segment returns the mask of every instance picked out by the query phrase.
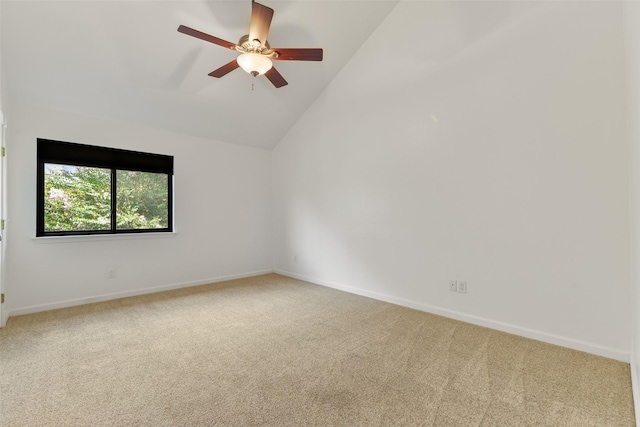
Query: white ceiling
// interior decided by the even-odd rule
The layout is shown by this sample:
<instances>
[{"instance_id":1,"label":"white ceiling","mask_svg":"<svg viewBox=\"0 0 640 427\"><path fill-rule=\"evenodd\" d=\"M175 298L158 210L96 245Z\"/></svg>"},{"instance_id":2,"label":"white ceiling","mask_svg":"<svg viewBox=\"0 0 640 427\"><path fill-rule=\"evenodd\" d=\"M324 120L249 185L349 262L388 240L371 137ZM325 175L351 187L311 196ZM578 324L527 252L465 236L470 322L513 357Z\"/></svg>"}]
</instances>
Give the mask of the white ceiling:
<instances>
[{"instance_id":1,"label":"white ceiling","mask_svg":"<svg viewBox=\"0 0 640 427\"><path fill-rule=\"evenodd\" d=\"M398 1L294 1L262 0L275 11L268 40L272 47L320 47L324 49L324 62L279 61L274 64L290 85L277 89L264 77L257 77L252 91L252 77L239 69L220 79L209 77L208 73L232 60L236 55L232 51L177 32L178 25L182 24L232 42L248 32L251 9L251 0L217 1L187 0L175 1L95 0L57 1L2 0L0 4L2 61L10 100L32 103L50 108L174 131L216 140L269 149L273 148L395 6Z\"/></svg>"}]
</instances>

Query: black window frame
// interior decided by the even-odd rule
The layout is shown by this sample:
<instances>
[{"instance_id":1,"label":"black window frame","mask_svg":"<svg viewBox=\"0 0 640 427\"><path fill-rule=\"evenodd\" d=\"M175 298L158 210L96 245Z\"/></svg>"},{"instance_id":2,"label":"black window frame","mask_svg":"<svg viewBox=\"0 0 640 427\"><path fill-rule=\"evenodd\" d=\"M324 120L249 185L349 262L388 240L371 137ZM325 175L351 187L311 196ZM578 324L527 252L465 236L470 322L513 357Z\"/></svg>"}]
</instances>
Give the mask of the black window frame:
<instances>
[{"instance_id":1,"label":"black window frame","mask_svg":"<svg viewBox=\"0 0 640 427\"><path fill-rule=\"evenodd\" d=\"M36 237L87 235L100 235L169 232L173 232L173 191L174 157L172 156L67 142L41 138L37 138L37 180ZM51 231L45 231L45 164L56 164L74 166L105 168L111 170L111 224L109 230ZM167 174L168 189L168 227L164 228L144 229L117 229L116 224L117 188L116 175L118 170L125 171L134 171Z\"/></svg>"}]
</instances>

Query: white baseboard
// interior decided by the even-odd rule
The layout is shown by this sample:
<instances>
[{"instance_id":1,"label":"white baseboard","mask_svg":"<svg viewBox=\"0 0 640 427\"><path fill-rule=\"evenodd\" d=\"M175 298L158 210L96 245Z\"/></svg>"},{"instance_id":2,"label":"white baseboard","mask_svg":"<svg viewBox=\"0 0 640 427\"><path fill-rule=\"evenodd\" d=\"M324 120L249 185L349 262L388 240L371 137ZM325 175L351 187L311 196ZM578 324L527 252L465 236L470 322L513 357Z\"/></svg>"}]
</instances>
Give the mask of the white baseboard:
<instances>
[{"instance_id":1,"label":"white baseboard","mask_svg":"<svg viewBox=\"0 0 640 427\"><path fill-rule=\"evenodd\" d=\"M640 385L638 382L637 357L632 352L630 363L631 376L632 386L632 390L636 420L636 425L640 426Z\"/></svg>"},{"instance_id":2,"label":"white baseboard","mask_svg":"<svg viewBox=\"0 0 640 427\"><path fill-rule=\"evenodd\" d=\"M7 319L11 316L15 316L45 311L87 304L117 299L177 289L196 286L256 276L275 272L271 269L245 273L223 276L200 280L134 290L100 295L91 297L68 300L58 302L35 305L11 309L7 314Z\"/></svg>"},{"instance_id":3,"label":"white baseboard","mask_svg":"<svg viewBox=\"0 0 640 427\"><path fill-rule=\"evenodd\" d=\"M274 269L275 273L316 284L375 299L438 315L508 333L592 354L628 363L630 362L630 354L621 350L543 332L459 312L439 307L408 300L327 281L282 270Z\"/></svg>"},{"instance_id":4,"label":"white baseboard","mask_svg":"<svg viewBox=\"0 0 640 427\"><path fill-rule=\"evenodd\" d=\"M422 311L509 333L544 342L569 348L628 363L631 362L630 354L621 350L530 329L422 303L417 302L323 280L278 269L270 269L251 272L154 287L62 301L16 308L2 311L7 319L11 316L21 315L123 298L213 283L230 280L275 273L320 285ZM637 405L640 406L640 392L635 364L631 363L632 378ZM636 413L640 418L640 408L636 406Z\"/></svg>"}]
</instances>

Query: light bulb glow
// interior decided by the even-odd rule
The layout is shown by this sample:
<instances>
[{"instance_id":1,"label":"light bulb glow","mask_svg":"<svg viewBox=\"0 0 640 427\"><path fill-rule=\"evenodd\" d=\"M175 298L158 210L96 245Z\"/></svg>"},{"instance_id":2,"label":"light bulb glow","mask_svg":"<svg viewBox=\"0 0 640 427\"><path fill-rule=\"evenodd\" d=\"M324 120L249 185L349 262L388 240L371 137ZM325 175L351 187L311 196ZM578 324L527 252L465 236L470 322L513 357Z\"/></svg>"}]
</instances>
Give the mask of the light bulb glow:
<instances>
[{"instance_id":1,"label":"light bulb glow","mask_svg":"<svg viewBox=\"0 0 640 427\"><path fill-rule=\"evenodd\" d=\"M255 53L243 53L236 59L241 68L248 73L251 74L257 73L257 75L261 75L267 72L272 68L272 64L271 60L267 57L263 55Z\"/></svg>"}]
</instances>

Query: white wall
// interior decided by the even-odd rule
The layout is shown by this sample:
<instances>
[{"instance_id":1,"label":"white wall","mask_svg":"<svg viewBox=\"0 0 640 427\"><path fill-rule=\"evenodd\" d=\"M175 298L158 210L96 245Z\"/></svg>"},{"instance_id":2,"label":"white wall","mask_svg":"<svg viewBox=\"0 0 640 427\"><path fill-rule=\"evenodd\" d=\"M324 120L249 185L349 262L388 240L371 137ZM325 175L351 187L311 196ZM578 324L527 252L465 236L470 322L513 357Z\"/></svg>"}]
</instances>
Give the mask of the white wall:
<instances>
[{"instance_id":1,"label":"white wall","mask_svg":"<svg viewBox=\"0 0 640 427\"><path fill-rule=\"evenodd\" d=\"M0 110L5 103L6 91L6 85L2 59L2 53L0 48ZM0 15L1 17L2 6L2 2L0 2Z\"/></svg>"},{"instance_id":2,"label":"white wall","mask_svg":"<svg viewBox=\"0 0 640 427\"><path fill-rule=\"evenodd\" d=\"M624 51L621 2L401 2L274 151L274 265L278 272L622 360L629 360L631 331L629 259L628 152L625 125ZM449 279L468 280L468 295L448 292Z\"/></svg>"},{"instance_id":3,"label":"white wall","mask_svg":"<svg viewBox=\"0 0 640 427\"><path fill-rule=\"evenodd\" d=\"M624 21L627 67L627 87L628 109L627 113L630 149L629 164L630 172L630 214L631 236L631 268L633 325L632 331L633 337L632 343L631 368L635 401L636 423L640 426L640 387L638 375L640 371L640 235L640 123L640 115L640 3L626 1L624 11Z\"/></svg>"},{"instance_id":4,"label":"white wall","mask_svg":"<svg viewBox=\"0 0 640 427\"><path fill-rule=\"evenodd\" d=\"M91 301L106 296L122 296L168 287L209 282L220 279L266 272L272 270L271 175L271 152L156 130L58 112L21 104L10 98L8 115L10 119L7 142L8 163L8 208L6 266L6 292L11 315ZM175 168L175 236L151 239L138 236L123 241L112 236L98 241L83 239L57 239L68 243L51 243L51 239L35 239L36 141L39 137L57 140L173 155ZM106 266L115 266L117 273L116 279L106 279Z\"/></svg>"}]
</instances>

